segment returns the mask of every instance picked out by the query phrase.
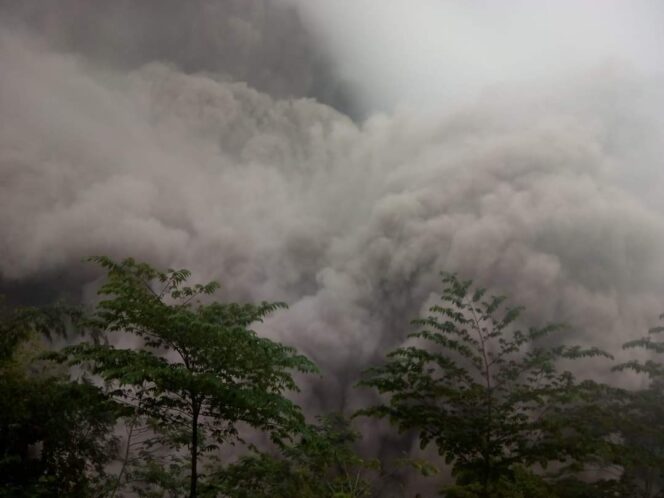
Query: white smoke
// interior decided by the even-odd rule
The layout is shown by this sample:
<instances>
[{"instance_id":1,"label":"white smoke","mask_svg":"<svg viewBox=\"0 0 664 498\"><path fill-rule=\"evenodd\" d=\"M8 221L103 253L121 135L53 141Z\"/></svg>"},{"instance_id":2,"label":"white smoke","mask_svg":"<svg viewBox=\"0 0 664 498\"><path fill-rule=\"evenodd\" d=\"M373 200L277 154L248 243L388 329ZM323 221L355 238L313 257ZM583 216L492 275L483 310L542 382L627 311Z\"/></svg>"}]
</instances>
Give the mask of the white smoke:
<instances>
[{"instance_id":1,"label":"white smoke","mask_svg":"<svg viewBox=\"0 0 664 498\"><path fill-rule=\"evenodd\" d=\"M400 343L409 330L408 322L439 291L438 271L455 271L509 295L536 322L565 321L573 326L573 342L597 345L614 352L626 340L642 334L664 308L664 95L654 70L651 38L623 45L618 36L586 45L578 33L588 19L597 13L605 26L628 15L644 20L656 15L654 3L607 3L605 11L584 1L584 14L571 19L573 38L561 40L572 53L574 40L584 48L555 67L541 61L535 80L521 70L525 53L536 59L538 24L528 27L535 41L513 37L491 53L495 31L506 31L534 5L516 1L521 10L511 14L493 3L478 2L463 8L459 2L442 3L434 8L456 12L440 20L441 37L434 47L456 40L466 25L473 25L474 49L418 54L422 26L438 26L439 19L405 10L404 3L369 9L377 3L355 2L353 23L341 15L340 3L313 2L301 12L315 35L337 61L344 77L366 93L376 86L376 97L365 101L365 109L392 109L384 113L374 112L361 124L314 99L278 99L220 71L184 71L182 62L155 61L127 68L96 56L57 46L49 38L4 27L0 36L0 277L7 282L65 269L77 272L81 258L94 254L132 255L164 266L190 267L199 279L219 279L224 298L285 300L291 307L265 323L264 332L295 345L315 360L326 376L305 387L306 402L323 409L353 408L362 404L361 394L351 388L360 371ZM379 48L390 25L403 30L394 43L403 41L402 54L388 43L384 59ZM489 46L491 57L501 55L486 67L477 52ZM428 84L427 63L442 64ZM545 2L561 25L560 8ZM361 26L379 25L361 37ZM405 45L409 33L418 43Z\"/></svg>"},{"instance_id":2,"label":"white smoke","mask_svg":"<svg viewBox=\"0 0 664 498\"><path fill-rule=\"evenodd\" d=\"M307 21L315 27L314 34L330 48L338 63L338 71L357 83L365 101L373 107L392 109L396 105L415 106L426 110L452 107L461 102L466 103L491 86L527 81L530 86L544 86L570 71L591 67L608 60L628 61L641 69L660 72L664 64L664 33L661 29L664 9L658 0L541 0L534 2L530 0L421 0L414 2L403 0L356 0L352 2L319 0L288 0L298 6Z\"/></svg>"}]
</instances>

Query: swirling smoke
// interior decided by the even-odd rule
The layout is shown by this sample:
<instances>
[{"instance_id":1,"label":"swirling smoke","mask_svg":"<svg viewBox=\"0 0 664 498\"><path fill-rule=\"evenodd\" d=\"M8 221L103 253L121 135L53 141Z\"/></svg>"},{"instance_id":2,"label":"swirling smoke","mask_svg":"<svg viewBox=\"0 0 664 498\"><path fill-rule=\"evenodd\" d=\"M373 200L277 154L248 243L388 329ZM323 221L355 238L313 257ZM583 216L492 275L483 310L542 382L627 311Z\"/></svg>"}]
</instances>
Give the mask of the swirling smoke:
<instances>
[{"instance_id":1,"label":"swirling smoke","mask_svg":"<svg viewBox=\"0 0 664 498\"><path fill-rule=\"evenodd\" d=\"M573 340L616 351L625 340L641 335L664 308L664 169L664 94L661 75L664 11L655 1L545 2L423 1L417 11L411 2L354 2L238 0L138 1L0 1L0 286L26 302L53 299L62 287L79 299L90 300L98 274L79 261L90 254L131 255L160 265L191 268L198 279L219 279L224 299L285 300L291 307L264 324L263 332L299 347L319 364L325 377L306 382L302 398L313 412L358 408L364 395L351 388L361 371L403 340L409 322L439 290L439 270L457 271L525 305L534 322L564 321L573 325Z\"/></svg>"}]
</instances>

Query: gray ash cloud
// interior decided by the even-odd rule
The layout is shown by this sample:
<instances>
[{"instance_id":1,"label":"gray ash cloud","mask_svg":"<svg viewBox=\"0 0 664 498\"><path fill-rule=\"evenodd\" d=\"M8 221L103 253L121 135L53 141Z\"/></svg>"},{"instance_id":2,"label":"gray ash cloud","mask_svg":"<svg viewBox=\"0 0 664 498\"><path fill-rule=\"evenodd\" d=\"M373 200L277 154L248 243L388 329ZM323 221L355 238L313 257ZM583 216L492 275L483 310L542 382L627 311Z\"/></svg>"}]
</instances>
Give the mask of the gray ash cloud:
<instances>
[{"instance_id":1,"label":"gray ash cloud","mask_svg":"<svg viewBox=\"0 0 664 498\"><path fill-rule=\"evenodd\" d=\"M63 284L85 300L90 296L96 274L80 262L87 255L131 256L171 267L189 267L200 280L219 279L222 298L287 301L291 309L276 314L262 326L262 332L297 346L321 366L324 378L305 379L302 400L310 411L354 409L364 404L366 394L352 388L360 371L400 344L415 317L440 291L438 271L457 271L528 307L527 319L568 322L574 327L566 339L615 351L626 340L641 335L664 309L664 210L661 202L664 95L656 80L621 62L563 75L543 86L524 83L497 86L447 112L423 113L415 109L370 114L365 121L353 120L313 83L332 70L318 72L319 53L292 9L267 20L268 2L164 2L163 13L149 2L108 2L114 6L93 13L87 2L22 3L21 12L6 17L0 34L0 275L6 288L26 295L41 282L48 287ZM173 33L174 19L219 20L219 23L244 25L243 36L216 44L212 35ZM367 440L375 448L391 440L380 427ZM103 14L109 26L81 31L90 18ZM78 12L87 21L68 21L62 12ZM127 13L145 9L155 15L135 18ZM24 19L22 28L6 19Z\"/></svg>"},{"instance_id":2,"label":"gray ash cloud","mask_svg":"<svg viewBox=\"0 0 664 498\"><path fill-rule=\"evenodd\" d=\"M0 16L6 28L25 29L44 40L50 48L78 54L99 65L121 70L136 69L147 63L158 61L174 65L186 73L211 72L233 81L242 81L258 90L279 98L310 97L351 113L356 113L350 86L336 78L329 54L313 41L310 33L303 24L296 9L283 3L267 0L146 0L142 1L122 0L108 2L103 0L56 0L49 2L37 0L0 0Z\"/></svg>"}]
</instances>

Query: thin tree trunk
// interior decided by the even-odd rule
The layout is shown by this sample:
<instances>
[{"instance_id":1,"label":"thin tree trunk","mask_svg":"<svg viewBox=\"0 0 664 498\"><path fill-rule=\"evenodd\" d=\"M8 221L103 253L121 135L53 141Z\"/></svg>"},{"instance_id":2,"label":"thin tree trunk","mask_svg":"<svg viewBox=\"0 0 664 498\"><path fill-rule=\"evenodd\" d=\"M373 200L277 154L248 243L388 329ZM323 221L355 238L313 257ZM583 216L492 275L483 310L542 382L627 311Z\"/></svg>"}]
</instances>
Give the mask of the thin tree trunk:
<instances>
[{"instance_id":1,"label":"thin tree trunk","mask_svg":"<svg viewBox=\"0 0 664 498\"><path fill-rule=\"evenodd\" d=\"M197 481L198 477L197 470L198 444L198 420L200 407L195 397L192 400L192 429L191 452L191 464L190 487L190 493L189 498L197 498Z\"/></svg>"},{"instance_id":2,"label":"thin tree trunk","mask_svg":"<svg viewBox=\"0 0 664 498\"><path fill-rule=\"evenodd\" d=\"M133 434L136 422L137 422L138 414L136 414L132 419L129 425L129 427L126 445L125 452L120 471L116 479L114 486L110 495L110 498L114 498L120 486L126 470L129 461L132 439Z\"/></svg>"},{"instance_id":3,"label":"thin tree trunk","mask_svg":"<svg viewBox=\"0 0 664 498\"><path fill-rule=\"evenodd\" d=\"M484 461L483 478L483 485L482 498L489 498L489 485L492 479L492 460L491 462L492 450L491 446L493 426L493 393L492 378L489 359L487 352L487 340L484 336L481 324L474 307L473 303L469 302L468 304L471 311L474 324L478 337L482 355L483 369L482 373L486 384L486 400L487 416L485 432L485 449L483 457Z\"/></svg>"}]
</instances>

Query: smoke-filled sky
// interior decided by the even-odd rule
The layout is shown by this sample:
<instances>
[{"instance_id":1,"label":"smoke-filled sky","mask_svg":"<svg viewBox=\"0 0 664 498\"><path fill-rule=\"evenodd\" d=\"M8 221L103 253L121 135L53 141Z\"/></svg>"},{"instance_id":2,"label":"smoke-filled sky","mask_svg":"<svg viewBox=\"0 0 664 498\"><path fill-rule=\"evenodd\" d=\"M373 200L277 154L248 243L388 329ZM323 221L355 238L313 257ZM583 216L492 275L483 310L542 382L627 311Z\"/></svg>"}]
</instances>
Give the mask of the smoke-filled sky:
<instances>
[{"instance_id":1,"label":"smoke-filled sky","mask_svg":"<svg viewBox=\"0 0 664 498\"><path fill-rule=\"evenodd\" d=\"M492 86L522 81L534 86L544 86L552 79L607 63L632 64L638 69L659 70L664 67L664 32L661 28L664 6L659 0L420 0L413 2L402 0L381 1L375 0L338 1L318 0L292 0L300 4L305 20L314 28L314 34L335 56L339 73L358 82L364 105L390 109L396 104L416 105L421 108L449 106L451 101L467 103Z\"/></svg>"},{"instance_id":2,"label":"smoke-filled sky","mask_svg":"<svg viewBox=\"0 0 664 498\"><path fill-rule=\"evenodd\" d=\"M320 365L326 377L305 386L303 397L313 406L329 410L360 406L360 395L351 388L360 371L402 341L410 321L440 290L438 271L457 271L525 305L533 322L566 321L574 328L567 339L616 351L625 340L642 335L664 309L664 34L664 8L659 0L490 1L198 0L180 1L0 0L0 285L29 299L63 286L89 300L98 274L79 262L88 255L134 256L160 265L191 268L199 280L219 279L224 299L286 300L291 308L265 323L263 332L299 347Z\"/></svg>"}]
</instances>

